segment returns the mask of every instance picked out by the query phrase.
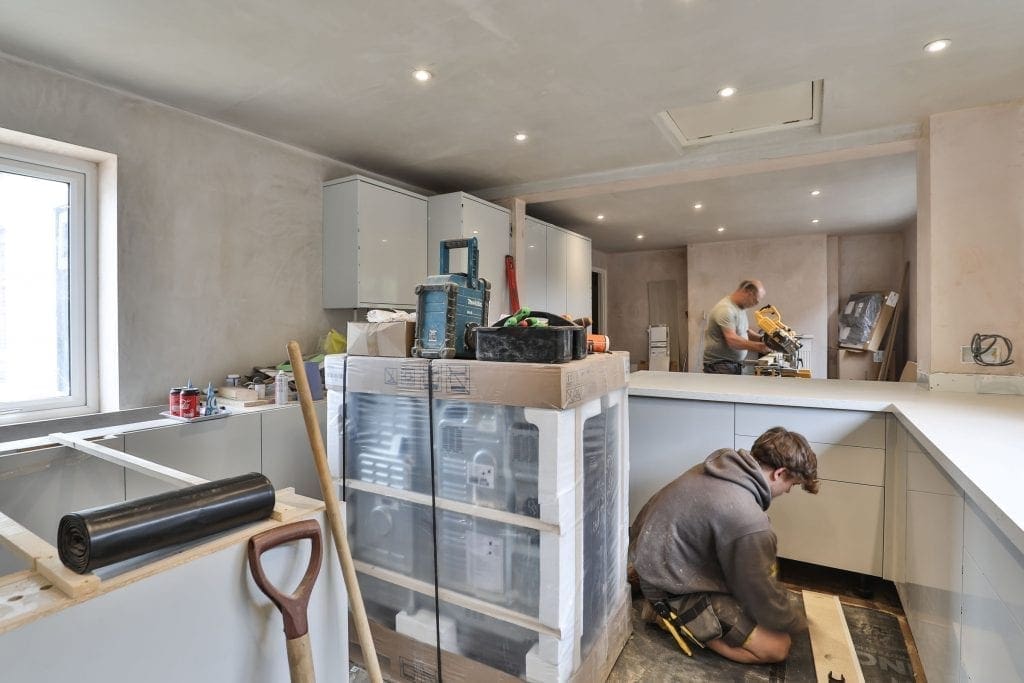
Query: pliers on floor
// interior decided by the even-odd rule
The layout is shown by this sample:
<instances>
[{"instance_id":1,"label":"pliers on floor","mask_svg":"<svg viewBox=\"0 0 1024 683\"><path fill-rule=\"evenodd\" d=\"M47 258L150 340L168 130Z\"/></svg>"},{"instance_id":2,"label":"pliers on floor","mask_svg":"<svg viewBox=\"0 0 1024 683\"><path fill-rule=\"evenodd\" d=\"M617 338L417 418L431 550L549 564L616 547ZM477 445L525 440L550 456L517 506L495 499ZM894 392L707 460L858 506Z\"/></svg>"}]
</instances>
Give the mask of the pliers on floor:
<instances>
[{"instance_id":1,"label":"pliers on floor","mask_svg":"<svg viewBox=\"0 0 1024 683\"><path fill-rule=\"evenodd\" d=\"M651 603L662 624L664 629L670 633L682 651L688 656L693 657L693 651L681 636L680 631L701 648L706 647L697 639L696 639L686 626L679 622L678 616L672 611L667 603L659 600Z\"/></svg>"}]
</instances>

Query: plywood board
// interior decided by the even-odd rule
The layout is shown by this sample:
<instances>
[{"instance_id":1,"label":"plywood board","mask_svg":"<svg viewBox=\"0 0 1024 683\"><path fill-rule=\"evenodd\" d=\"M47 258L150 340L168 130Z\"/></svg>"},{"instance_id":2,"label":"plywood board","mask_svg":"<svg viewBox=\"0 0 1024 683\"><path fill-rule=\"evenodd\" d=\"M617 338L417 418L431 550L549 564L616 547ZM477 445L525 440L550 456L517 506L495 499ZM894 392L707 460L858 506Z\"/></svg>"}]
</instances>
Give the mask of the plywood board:
<instances>
[{"instance_id":1,"label":"plywood board","mask_svg":"<svg viewBox=\"0 0 1024 683\"><path fill-rule=\"evenodd\" d=\"M804 590L802 594L809 627L809 633L818 683L828 683L841 680L847 683L864 683L864 677L838 596Z\"/></svg>"}]
</instances>

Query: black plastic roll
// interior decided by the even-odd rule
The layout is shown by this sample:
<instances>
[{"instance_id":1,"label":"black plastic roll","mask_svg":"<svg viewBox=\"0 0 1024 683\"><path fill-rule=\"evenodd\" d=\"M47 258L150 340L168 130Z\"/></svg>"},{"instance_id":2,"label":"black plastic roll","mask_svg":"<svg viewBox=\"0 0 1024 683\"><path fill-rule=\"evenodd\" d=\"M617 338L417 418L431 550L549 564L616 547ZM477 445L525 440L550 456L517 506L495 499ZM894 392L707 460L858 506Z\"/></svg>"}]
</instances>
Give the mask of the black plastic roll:
<instances>
[{"instance_id":1,"label":"black plastic roll","mask_svg":"<svg viewBox=\"0 0 1024 683\"><path fill-rule=\"evenodd\" d=\"M134 500L67 514L60 519L57 543L61 562L79 574L178 544L188 542L269 517L275 505L275 492L270 480L260 473L250 473Z\"/></svg>"}]
</instances>

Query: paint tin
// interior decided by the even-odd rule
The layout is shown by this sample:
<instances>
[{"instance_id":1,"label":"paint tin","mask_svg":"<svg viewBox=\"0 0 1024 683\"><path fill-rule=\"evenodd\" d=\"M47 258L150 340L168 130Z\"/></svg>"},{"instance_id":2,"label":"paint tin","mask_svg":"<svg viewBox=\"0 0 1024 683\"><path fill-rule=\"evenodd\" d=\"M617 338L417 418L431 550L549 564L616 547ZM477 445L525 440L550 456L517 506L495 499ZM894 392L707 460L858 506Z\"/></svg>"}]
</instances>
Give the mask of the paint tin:
<instances>
[{"instance_id":1,"label":"paint tin","mask_svg":"<svg viewBox=\"0 0 1024 683\"><path fill-rule=\"evenodd\" d=\"M182 388L180 387L170 388L169 395L169 414L179 417L181 404L180 403Z\"/></svg>"},{"instance_id":2,"label":"paint tin","mask_svg":"<svg viewBox=\"0 0 1024 683\"><path fill-rule=\"evenodd\" d=\"M240 375L236 374L228 374L226 378L226 382L225 386L234 387L240 386Z\"/></svg>"},{"instance_id":3,"label":"paint tin","mask_svg":"<svg viewBox=\"0 0 1024 683\"><path fill-rule=\"evenodd\" d=\"M588 353L604 353L609 351L610 341L608 336L599 334L587 334L587 349Z\"/></svg>"},{"instance_id":4,"label":"paint tin","mask_svg":"<svg viewBox=\"0 0 1024 683\"><path fill-rule=\"evenodd\" d=\"M181 390L180 408L180 416L188 419L199 417L199 397L200 391L196 388L187 388Z\"/></svg>"}]
</instances>

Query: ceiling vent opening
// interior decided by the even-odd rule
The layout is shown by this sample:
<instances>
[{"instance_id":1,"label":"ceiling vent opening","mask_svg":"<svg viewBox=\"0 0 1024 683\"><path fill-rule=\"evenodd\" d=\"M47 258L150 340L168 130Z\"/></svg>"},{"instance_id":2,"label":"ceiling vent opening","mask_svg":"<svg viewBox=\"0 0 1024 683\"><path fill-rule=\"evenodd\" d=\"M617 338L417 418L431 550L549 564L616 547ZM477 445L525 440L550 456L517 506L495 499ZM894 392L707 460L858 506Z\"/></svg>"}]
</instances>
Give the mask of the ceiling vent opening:
<instances>
[{"instance_id":1,"label":"ceiling vent opening","mask_svg":"<svg viewBox=\"0 0 1024 683\"><path fill-rule=\"evenodd\" d=\"M655 119L671 137L683 147L736 137L819 124L820 120L823 82L819 81L804 82L771 90L756 92L739 92L731 97L692 106L669 109L658 114Z\"/></svg>"}]
</instances>

